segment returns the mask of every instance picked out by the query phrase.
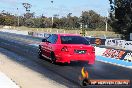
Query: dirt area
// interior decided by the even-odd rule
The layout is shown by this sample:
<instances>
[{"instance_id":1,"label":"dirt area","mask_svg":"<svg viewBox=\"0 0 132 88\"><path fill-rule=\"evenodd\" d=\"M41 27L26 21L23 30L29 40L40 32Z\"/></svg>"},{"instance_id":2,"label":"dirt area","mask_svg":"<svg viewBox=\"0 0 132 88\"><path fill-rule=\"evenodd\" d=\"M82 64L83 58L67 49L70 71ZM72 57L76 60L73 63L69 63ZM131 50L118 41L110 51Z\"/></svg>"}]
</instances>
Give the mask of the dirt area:
<instances>
[{"instance_id":1,"label":"dirt area","mask_svg":"<svg viewBox=\"0 0 132 88\"><path fill-rule=\"evenodd\" d=\"M13 55L15 59L16 58L21 58L22 61L22 57L18 56L17 55L13 53L0 48L0 71L4 73L10 78L17 84L22 88L66 88L66 86L60 84L50 79L39 73L34 71L35 70L30 69L27 67L19 63L18 63L10 58L11 57L7 57L10 55ZM3 54L3 51L5 54L5 52L9 55L8 56L6 55Z\"/></svg>"}]
</instances>

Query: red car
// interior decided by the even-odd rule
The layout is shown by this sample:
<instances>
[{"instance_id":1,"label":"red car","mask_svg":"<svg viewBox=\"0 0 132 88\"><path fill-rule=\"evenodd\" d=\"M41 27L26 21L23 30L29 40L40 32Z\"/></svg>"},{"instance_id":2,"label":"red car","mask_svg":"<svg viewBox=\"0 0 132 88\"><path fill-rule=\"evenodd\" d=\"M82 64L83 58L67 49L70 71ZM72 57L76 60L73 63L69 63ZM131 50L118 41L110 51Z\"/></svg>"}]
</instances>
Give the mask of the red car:
<instances>
[{"instance_id":1,"label":"red car","mask_svg":"<svg viewBox=\"0 0 132 88\"><path fill-rule=\"evenodd\" d=\"M83 37L79 35L69 34L51 34L47 39L43 39L39 46L39 57L42 58L44 57L51 60L52 63L60 62L62 63L66 63L64 62L70 63L72 61L87 61L89 65L90 64L94 64L95 62L95 51L94 47L90 45L89 41L88 41Z\"/></svg>"}]
</instances>

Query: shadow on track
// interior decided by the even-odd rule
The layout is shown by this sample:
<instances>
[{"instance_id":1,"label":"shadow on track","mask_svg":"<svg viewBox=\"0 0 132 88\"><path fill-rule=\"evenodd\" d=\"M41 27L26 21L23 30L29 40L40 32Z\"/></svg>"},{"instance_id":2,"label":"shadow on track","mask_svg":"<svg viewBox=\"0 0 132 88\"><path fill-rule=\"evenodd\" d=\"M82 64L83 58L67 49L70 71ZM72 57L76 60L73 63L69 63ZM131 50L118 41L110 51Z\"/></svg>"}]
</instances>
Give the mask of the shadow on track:
<instances>
[{"instance_id":1,"label":"shadow on track","mask_svg":"<svg viewBox=\"0 0 132 88\"><path fill-rule=\"evenodd\" d=\"M77 61L71 61L70 65L69 63L59 63L59 62L53 65L63 66L67 66L76 67L93 67L95 65L91 65L87 63L89 62ZM40 58L40 60L43 60L49 62L49 64L53 64L51 62L51 60L44 58Z\"/></svg>"}]
</instances>

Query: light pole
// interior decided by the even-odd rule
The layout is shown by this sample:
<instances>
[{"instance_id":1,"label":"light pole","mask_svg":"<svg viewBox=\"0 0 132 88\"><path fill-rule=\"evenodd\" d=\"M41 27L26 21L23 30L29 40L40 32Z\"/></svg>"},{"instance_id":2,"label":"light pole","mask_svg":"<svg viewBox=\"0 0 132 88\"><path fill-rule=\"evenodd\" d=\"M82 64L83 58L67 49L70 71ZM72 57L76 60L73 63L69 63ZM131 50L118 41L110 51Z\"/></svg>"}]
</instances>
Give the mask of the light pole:
<instances>
[{"instance_id":1,"label":"light pole","mask_svg":"<svg viewBox=\"0 0 132 88\"><path fill-rule=\"evenodd\" d=\"M109 11L108 9L105 19L105 23L106 27L105 25L105 31L108 31L108 19L107 21L108 17Z\"/></svg>"},{"instance_id":2,"label":"light pole","mask_svg":"<svg viewBox=\"0 0 132 88\"><path fill-rule=\"evenodd\" d=\"M86 34L84 27L83 19L82 16L79 17L80 21L80 25L81 33L79 33L83 36L85 36L85 32Z\"/></svg>"},{"instance_id":3,"label":"light pole","mask_svg":"<svg viewBox=\"0 0 132 88\"><path fill-rule=\"evenodd\" d=\"M105 31L108 31L108 28L107 17L105 19L105 23L106 27L105 25Z\"/></svg>"},{"instance_id":4,"label":"light pole","mask_svg":"<svg viewBox=\"0 0 132 88\"><path fill-rule=\"evenodd\" d=\"M52 27L53 29L54 18L52 13ZM52 7L53 10L53 3L55 2L51 1Z\"/></svg>"},{"instance_id":5,"label":"light pole","mask_svg":"<svg viewBox=\"0 0 132 88\"><path fill-rule=\"evenodd\" d=\"M19 9L17 7L17 14L18 12L17 20L17 24L19 27Z\"/></svg>"}]
</instances>

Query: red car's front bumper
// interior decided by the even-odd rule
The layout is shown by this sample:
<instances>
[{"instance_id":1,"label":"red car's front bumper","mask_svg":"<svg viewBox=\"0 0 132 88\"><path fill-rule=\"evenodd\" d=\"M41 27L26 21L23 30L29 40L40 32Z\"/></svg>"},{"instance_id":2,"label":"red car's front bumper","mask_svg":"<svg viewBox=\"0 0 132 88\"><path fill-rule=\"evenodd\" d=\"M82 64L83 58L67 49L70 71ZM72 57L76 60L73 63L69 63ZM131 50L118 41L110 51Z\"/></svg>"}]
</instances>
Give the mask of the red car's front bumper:
<instances>
[{"instance_id":1,"label":"red car's front bumper","mask_svg":"<svg viewBox=\"0 0 132 88\"><path fill-rule=\"evenodd\" d=\"M62 53L58 55L56 55L57 62L62 62L63 63L67 62L70 63L70 61L88 61L88 64L94 64L95 62L95 53L90 53L92 54L88 53L90 54L70 54Z\"/></svg>"}]
</instances>

